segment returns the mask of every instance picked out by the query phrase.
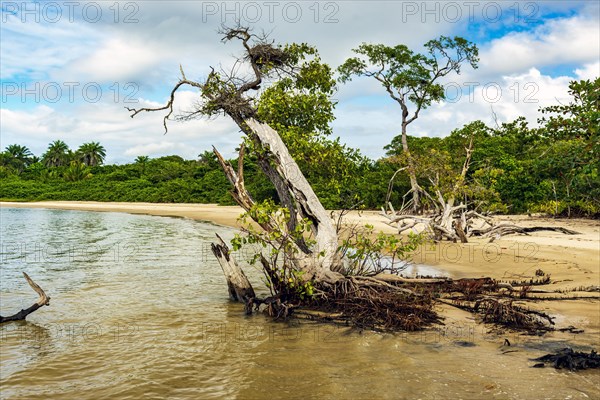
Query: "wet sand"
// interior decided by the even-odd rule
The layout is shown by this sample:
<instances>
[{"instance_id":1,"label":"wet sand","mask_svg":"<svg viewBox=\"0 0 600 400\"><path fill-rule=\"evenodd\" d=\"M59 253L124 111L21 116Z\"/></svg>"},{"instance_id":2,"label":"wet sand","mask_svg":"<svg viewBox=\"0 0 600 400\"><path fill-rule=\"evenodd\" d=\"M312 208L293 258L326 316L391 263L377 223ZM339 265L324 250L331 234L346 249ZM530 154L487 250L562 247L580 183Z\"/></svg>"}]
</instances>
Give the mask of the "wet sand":
<instances>
[{"instance_id":1,"label":"wet sand","mask_svg":"<svg viewBox=\"0 0 600 400\"><path fill-rule=\"evenodd\" d=\"M572 219L556 219L522 216L501 216L498 220L514 222L524 226L561 226L581 233L577 235L566 235L555 232L536 232L529 235L511 235L488 243L488 239L474 239L467 244L444 243L438 246L424 245L412 256L415 263L433 266L444 274L453 278L478 277L490 277L508 282L515 280L519 281L538 278L535 273L540 271L551 276L551 284L537 288L550 291L559 290L563 292L552 296L579 297L583 299L537 302L529 305L556 316L557 325L564 326L572 325L585 330L583 342L600 342L600 291L582 291L578 289L600 287L600 222L596 220ZM93 202L47 201L25 203L1 202L0 207L20 207L117 212L189 218L239 228L238 217L243 210L236 206L225 207L212 204L103 203ZM345 224L373 224L376 232L394 233L395 229L385 223L386 219L376 211L350 212L345 219ZM448 315L459 315L451 310L443 310Z\"/></svg>"}]
</instances>

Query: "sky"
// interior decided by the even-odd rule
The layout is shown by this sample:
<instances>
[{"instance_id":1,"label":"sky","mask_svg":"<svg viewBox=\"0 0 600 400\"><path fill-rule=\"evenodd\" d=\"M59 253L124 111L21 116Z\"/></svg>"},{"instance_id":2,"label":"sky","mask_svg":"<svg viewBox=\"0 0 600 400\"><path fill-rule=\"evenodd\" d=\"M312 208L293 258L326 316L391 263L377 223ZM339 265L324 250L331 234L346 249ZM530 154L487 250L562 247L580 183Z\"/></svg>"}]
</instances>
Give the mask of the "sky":
<instances>
[{"instance_id":1,"label":"sky","mask_svg":"<svg viewBox=\"0 0 600 400\"><path fill-rule=\"evenodd\" d=\"M447 100L425 109L407 131L414 136L444 136L476 119L491 126L523 116L535 127L540 107L567 101L569 81L592 78L600 76L600 8L597 1L281 1L232 2L212 1L110 1L1 1L0 50L1 107L0 112L0 147L15 143L27 146L34 154L41 156L51 141L61 139L74 149L85 142L98 141L107 149L106 163L127 163L142 155L153 157L176 154L191 160L214 145L226 156L233 157L242 137L236 125L225 117L184 122L168 121L169 131L165 136L161 113L143 113L132 119L126 108L154 107L166 104L172 87L180 77L180 64L188 78L203 81L212 67L229 68L241 50L238 42L222 43L217 32L222 25L249 25L255 33L268 32L277 43L306 42L317 47L323 60L335 68L353 54L351 50L364 42L391 45L404 44L416 52L424 52L423 43L440 36L462 36L478 45L480 60L477 70L467 66L445 78ZM400 108L374 79L358 78L338 87L333 135L374 160L385 155L384 146L400 133ZM174 110L189 111L198 99L198 93L187 88L178 92Z\"/></svg>"}]
</instances>

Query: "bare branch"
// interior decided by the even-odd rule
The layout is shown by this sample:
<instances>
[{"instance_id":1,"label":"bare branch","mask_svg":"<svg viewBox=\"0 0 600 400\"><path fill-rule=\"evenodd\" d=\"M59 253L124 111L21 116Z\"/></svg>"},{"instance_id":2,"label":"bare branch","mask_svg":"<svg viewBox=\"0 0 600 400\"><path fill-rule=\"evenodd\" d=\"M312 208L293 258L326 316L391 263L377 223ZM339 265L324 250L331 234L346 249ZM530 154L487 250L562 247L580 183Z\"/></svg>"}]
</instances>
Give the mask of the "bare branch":
<instances>
[{"instance_id":1,"label":"bare branch","mask_svg":"<svg viewBox=\"0 0 600 400\"><path fill-rule=\"evenodd\" d=\"M155 108L143 108L137 109L133 108L125 107L131 114L131 119L141 112L152 112L164 110L169 110L168 114L163 118L163 125L165 129L165 135L168 131L167 122L168 118L172 115L173 111L173 106L175 99L175 94L180 87L184 85L189 85L198 88L202 90L204 85L194 81L190 81L186 79L182 79L174 87L171 92L169 101L164 106Z\"/></svg>"}]
</instances>

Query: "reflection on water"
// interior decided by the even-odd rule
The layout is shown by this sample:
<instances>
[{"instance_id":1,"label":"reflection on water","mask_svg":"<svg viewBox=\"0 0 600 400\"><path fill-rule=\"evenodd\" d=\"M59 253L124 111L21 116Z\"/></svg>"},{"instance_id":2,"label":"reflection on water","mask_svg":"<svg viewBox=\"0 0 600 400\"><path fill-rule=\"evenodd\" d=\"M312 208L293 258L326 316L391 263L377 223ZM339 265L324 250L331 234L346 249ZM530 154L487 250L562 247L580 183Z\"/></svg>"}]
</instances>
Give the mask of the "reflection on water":
<instances>
[{"instance_id":1,"label":"reflection on water","mask_svg":"<svg viewBox=\"0 0 600 400\"><path fill-rule=\"evenodd\" d=\"M275 398L544 398L579 398L600 396L596 373L571 374L551 369L530 369L529 357L543 354L523 351L534 346L525 339L513 338L515 352L504 354L498 348L501 338L485 336L479 326L448 321L446 326L419 333L391 335L351 332L341 327L303 323L274 323L260 315L244 317L241 306L228 302L225 281L208 245L216 232L231 239L233 230L188 220L123 214L27 209L1 209L2 258L0 307L4 314L29 306L36 297L20 274L26 270L52 297L51 305L29 316L28 321L3 324L0 330L0 398L114 399L163 398L186 399L233 398L246 399ZM250 269L250 279L259 285L261 274Z\"/></svg>"},{"instance_id":2,"label":"reflection on water","mask_svg":"<svg viewBox=\"0 0 600 400\"><path fill-rule=\"evenodd\" d=\"M431 277L450 277L446 272L434 267L427 265L415 263L408 263L406 268L402 270L401 275L408 277L424 277L422 276Z\"/></svg>"}]
</instances>

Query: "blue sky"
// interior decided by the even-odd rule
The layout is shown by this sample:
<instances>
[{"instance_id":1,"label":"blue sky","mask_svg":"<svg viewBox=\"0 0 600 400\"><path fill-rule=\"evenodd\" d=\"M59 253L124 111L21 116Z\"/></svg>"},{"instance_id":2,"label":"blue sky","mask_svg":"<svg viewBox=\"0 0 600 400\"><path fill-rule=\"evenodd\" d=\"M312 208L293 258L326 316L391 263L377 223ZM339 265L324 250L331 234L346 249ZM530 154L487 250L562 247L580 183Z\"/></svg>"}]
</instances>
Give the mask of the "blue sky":
<instances>
[{"instance_id":1,"label":"blue sky","mask_svg":"<svg viewBox=\"0 0 600 400\"><path fill-rule=\"evenodd\" d=\"M596 1L502 1L466 2L358 1L287 2L111 1L42 2L2 1L2 18L0 28L0 77L2 81L0 140L2 148L13 143L25 144L36 154L42 154L50 141L61 139L74 148L87 141L100 141L107 149L107 162L125 163L140 155L158 156L172 154L193 158L214 145L230 157L240 141L240 133L233 123L224 118L183 123L171 122L169 134L163 135L161 114L147 114L131 119L124 106L139 107L164 103L179 75L179 64L183 64L187 77L202 80L213 66L230 66L239 49L234 43L222 44L216 32L223 23L232 24L237 19L258 31L267 30L277 42L306 42L317 46L324 60L336 67L362 42L406 45L418 51L425 42L440 35L465 37L479 45L481 62L477 71L465 66L460 75L446 77L452 92L452 101L433 105L409 128L409 134L443 136L477 118L493 125L492 113L502 122L524 115L535 125L538 108L559 101L567 101L567 84L573 79L592 79L600 74L600 10ZM334 135L372 158L381 157L387 144L399 133L399 108L375 82L367 79L356 79L339 87ZM196 92L185 90L180 92L176 105L181 110L193 108Z\"/></svg>"}]
</instances>

